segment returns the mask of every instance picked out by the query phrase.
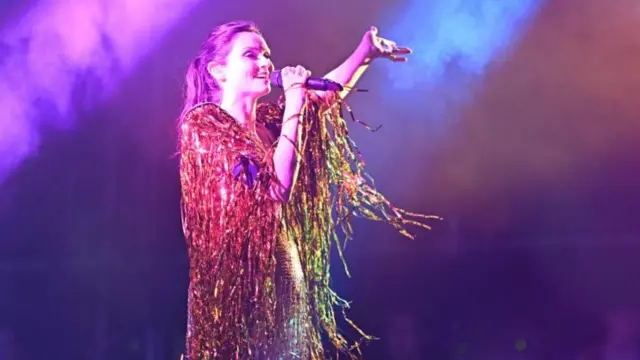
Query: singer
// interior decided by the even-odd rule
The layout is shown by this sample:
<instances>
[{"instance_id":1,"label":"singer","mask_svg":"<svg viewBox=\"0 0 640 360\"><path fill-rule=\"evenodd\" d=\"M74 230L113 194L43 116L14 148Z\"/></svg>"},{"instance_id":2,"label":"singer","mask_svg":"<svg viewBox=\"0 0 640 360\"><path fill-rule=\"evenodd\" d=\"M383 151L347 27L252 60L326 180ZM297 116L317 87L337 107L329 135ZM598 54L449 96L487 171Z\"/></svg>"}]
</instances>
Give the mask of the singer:
<instances>
[{"instance_id":1,"label":"singer","mask_svg":"<svg viewBox=\"0 0 640 360\"><path fill-rule=\"evenodd\" d=\"M179 138L182 221L190 260L190 275L186 358L190 360L225 359L324 359L330 350L356 357L360 355L359 340L350 340L338 331L333 310L347 305L329 287L329 258L332 242L339 242L337 225L347 239L351 237L350 215L354 213L368 218L386 221L407 236L412 237L404 228L409 223L429 228L423 220L431 217L407 212L393 206L374 187L363 170L363 162L354 151L340 112L341 101L372 61L380 58L403 63L410 50L378 36L374 27L368 30L355 50L345 61L323 78L345 86L340 92L308 89L323 79L310 80L310 72L302 66L284 67L274 83L283 87L283 95L277 103L258 103L259 99L270 92L271 75L274 70L268 45L255 25L249 22L231 22L216 27L207 38L186 73L184 106L179 121ZM353 325L363 339L370 338Z\"/></svg>"}]
</instances>

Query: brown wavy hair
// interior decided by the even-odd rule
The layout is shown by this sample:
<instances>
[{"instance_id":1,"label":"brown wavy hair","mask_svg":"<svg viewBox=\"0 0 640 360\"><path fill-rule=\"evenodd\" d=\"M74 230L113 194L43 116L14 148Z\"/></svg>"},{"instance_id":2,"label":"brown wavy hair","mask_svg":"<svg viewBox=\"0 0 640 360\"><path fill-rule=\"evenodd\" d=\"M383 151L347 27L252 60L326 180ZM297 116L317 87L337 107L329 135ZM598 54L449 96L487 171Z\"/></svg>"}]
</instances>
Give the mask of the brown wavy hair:
<instances>
[{"instance_id":1,"label":"brown wavy hair","mask_svg":"<svg viewBox=\"0 0 640 360\"><path fill-rule=\"evenodd\" d=\"M220 64L224 64L230 50L229 46L234 36L239 33L246 32L252 32L262 36L262 33L254 23L249 21L233 21L218 26L213 29L201 46L199 53L192 61L189 65L185 78L184 89L184 103L180 118L180 122L187 111L197 104L204 102L212 102L219 105L220 99L220 88L207 69L207 65L212 62Z\"/></svg>"}]
</instances>

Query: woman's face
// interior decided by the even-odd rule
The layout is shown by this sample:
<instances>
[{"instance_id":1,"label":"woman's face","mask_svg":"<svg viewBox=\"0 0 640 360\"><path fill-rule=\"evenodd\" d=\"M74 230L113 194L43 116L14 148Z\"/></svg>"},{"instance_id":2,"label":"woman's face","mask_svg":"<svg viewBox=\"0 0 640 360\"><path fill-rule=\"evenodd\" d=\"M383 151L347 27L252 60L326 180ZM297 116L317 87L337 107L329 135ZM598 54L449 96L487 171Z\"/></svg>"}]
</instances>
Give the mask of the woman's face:
<instances>
[{"instance_id":1,"label":"woman's face","mask_svg":"<svg viewBox=\"0 0 640 360\"><path fill-rule=\"evenodd\" d=\"M217 78L223 92L231 92L241 96L252 96L259 97L268 94L271 90L269 78L270 74L273 70L273 66L271 59L270 51L263 37L253 32L243 32L237 34L232 38L228 55L225 63L218 68L219 73Z\"/></svg>"}]
</instances>

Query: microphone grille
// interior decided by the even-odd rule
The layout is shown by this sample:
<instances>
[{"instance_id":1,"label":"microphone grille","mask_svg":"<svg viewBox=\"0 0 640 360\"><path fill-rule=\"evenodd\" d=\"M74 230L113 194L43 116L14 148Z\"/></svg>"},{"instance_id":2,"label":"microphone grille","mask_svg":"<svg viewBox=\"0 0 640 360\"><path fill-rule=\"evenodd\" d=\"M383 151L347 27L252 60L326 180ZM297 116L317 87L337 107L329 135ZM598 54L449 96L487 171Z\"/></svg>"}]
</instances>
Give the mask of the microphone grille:
<instances>
[{"instance_id":1,"label":"microphone grille","mask_svg":"<svg viewBox=\"0 0 640 360\"><path fill-rule=\"evenodd\" d=\"M275 70L271 72L270 77L270 81L271 85L279 87L282 87L282 81L281 70Z\"/></svg>"}]
</instances>

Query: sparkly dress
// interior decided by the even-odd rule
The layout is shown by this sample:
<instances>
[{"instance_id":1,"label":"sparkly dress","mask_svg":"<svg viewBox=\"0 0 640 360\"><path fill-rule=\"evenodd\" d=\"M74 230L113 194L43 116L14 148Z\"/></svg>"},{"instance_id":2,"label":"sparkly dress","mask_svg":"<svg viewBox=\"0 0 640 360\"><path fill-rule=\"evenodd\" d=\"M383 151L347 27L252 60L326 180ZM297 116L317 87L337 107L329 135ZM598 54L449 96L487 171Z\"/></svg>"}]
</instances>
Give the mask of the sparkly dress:
<instances>
[{"instance_id":1,"label":"sparkly dress","mask_svg":"<svg viewBox=\"0 0 640 360\"><path fill-rule=\"evenodd\" d=\"M350 216L360 216L389 223L407 236L412 237L404 228L407 223L429 228L423 222L410 219L416 216L422 219L431 217L410 213L394 207L374 188L354 143L349 137L338 96L323 101L310 94L302 118L301 141L298 147L301 158L298 176L288 202L283 204L272 199L268 190L278 182L274 171L273 152L278 141L290 141L279 136L284 108L283 101L260 104L257 111L257 136L243 129L230 115L213 103L198 104L184 116L180 130L180 169L183 229L187 242L190 264L190 277L186 355L189 360L232 359L325 359L330 349L357 358L359 340L349 341L337 329L334 309L348 306L329 286L329 256L334 242L339 254L344 241L351 239ZM345 318L365 340L369 337Z\"/></svg>"}]
</instances>

